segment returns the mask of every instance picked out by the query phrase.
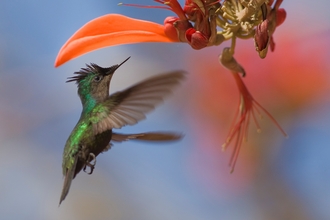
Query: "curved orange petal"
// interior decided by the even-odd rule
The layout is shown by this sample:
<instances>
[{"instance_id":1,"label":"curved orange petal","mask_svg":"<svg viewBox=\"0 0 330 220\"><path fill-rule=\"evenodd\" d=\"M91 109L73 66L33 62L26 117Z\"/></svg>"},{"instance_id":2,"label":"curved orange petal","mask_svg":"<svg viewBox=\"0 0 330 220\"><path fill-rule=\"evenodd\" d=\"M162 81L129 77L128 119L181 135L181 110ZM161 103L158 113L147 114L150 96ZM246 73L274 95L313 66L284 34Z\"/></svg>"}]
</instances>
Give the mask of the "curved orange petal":
<instances>
[{"instance_id":1,"label":"curved orange petal","mask_svg":"<svg viewBox=\"0 0 330 220\"><path fill-rule=\"evenodd\" d=\"M94 50L116 45L133 43L152 42L175 42L167 37L164 32L164 27L159 24L143 20L134 19L118 14L109 14L97 18L87 23L76 32L62 47L59 52L55 61L55 67L57 67L72 59Z\"/></svg>"}]
</instances>

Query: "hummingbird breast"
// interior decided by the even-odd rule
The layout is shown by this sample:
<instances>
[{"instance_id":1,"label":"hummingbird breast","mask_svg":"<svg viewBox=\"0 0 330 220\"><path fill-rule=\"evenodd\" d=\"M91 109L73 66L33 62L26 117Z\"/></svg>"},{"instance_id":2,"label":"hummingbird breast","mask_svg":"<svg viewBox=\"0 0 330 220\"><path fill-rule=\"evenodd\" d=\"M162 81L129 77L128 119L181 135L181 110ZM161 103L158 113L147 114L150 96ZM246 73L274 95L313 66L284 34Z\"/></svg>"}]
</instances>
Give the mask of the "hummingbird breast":
<instances>
[{"instance_id":1,"label":"hummingbird breast","mask_svg":"<svg viewBox=\"0 0 330 220\"><path fill-rule=\"evenodd\" d=\"M95 155L95 157L96 157L107 148L108 145L111 140L112 134L112 130L108 130L96 135L95 134L94 138L89 138L89 140L85 140L85 142L81 145L82 147L80 151L75 171L74 177L83 169L87 162L91 162L92 158L88 157L91 153Z\"/></svg>"}]
</instances>

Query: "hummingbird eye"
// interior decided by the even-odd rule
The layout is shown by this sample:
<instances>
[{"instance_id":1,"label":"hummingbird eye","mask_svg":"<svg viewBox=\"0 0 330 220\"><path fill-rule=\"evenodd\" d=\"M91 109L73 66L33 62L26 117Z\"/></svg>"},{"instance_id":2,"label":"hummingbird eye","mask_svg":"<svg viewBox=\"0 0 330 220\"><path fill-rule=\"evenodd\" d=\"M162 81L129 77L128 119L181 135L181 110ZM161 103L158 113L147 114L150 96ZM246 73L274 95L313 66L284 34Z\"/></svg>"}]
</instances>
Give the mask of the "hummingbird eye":
<instances>
[{"instance_id":1,"label":"hummingbird eye","mask_svg":"<svg viewBox=\"0 0 330 220\"><path fill-rule=\"evenodd\" d=\"M104 77L98 75L96 76L95 76L93 80L96 82L102 81L100 80Z\"/></svg>"}]
</instances>

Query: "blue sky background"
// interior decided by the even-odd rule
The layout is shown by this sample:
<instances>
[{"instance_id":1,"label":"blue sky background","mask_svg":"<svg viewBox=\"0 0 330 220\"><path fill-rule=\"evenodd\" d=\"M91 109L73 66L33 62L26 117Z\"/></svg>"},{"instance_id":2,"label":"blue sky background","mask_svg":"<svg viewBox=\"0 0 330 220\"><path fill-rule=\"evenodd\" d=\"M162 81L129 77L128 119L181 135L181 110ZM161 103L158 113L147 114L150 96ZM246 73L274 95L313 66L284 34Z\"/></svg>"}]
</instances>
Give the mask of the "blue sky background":
<instances>
[{"instance_id":1,"label":"blue sky background","mask_svg":"<svg viewBox=\"0 0 330 220\"><path fill-rule=\"evenodd\" d=\"M76 85L65 83L66 79L87 63L94 62L102 66L110 66L120 62L129 56L133 57L115 73L111 86L111 91L120 90L149 76L176 69L189 70L189 63L184 59L187 53L195 54L186 44L156 44L122 45L93 52L73 60L58 68L53 66L57 53L66 40L79 28L89 20L108 13L119 13L133 17L162 23L164 18L172 15L171 11L117 6L117 2L101 0L87 1L26 1L0 1L0 196L0 219L91 219L150 220L187 219L191 220L208 219L244 219L248 220L279 219L328 219L330 215L330 164L329 160L330 150L330 103L327 95L315 98L310 104L296 112L295 117L280 121L291 137L286 139L278 135L264 142L267 150L263 155L263 167L257 167L252 176L244 176L245 167L238 162L235 173L230 174L226 166L230 156L228 152L216 156L222 167L202 170L213 164L202 154L192 154L208 135L202 130L196 133L200 125L187 111L185 101L193 99L188 92L193 84L189 79L168 99L142 122L134 126L122 128L121 132L132 133L147 131L171 130L185 133L185 138L179 142L168 144L150 144L131 142L117 144L108 152L99 156L93 175L79 174L73 182L69 195L59 208L58 203L63 182L61 166L64 144L81 113L81 104L76 92ZM321 0L316 4L305 1L284 1L282 5L288 13L287 21L277 30L276 35L284 35L293 30L303 39L311 39L303 43L312 45L316 35L326 40L330 38L330 26L329 1ZM140 4L153 4L152 1L144 0ZM325 60L330 57L329 53L320 59ZM329 62L325 71L329 73L330 67ZM217 54L224 48L220 45ZM212 176L218 181L213 183ZM239 158L244 157L244 150Z\"/></svg>"}]
</instances>

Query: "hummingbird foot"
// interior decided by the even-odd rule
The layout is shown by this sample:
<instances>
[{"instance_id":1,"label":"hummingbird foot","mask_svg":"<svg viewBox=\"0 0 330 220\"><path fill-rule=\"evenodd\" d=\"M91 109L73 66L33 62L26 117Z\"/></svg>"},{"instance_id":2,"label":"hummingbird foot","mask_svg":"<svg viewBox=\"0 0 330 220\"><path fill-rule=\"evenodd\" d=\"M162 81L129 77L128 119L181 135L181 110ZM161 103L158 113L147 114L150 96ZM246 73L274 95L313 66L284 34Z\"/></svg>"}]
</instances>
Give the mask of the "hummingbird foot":
<instances>
[{"instance_id":1,"label":"hummingbird foot","mask_svg":"<svg viewBox=\"0 0 330 220\"><path fill-rule=\"evenodd\" d=\"M86 162L85 163L85 167L84 165L83 171L89 174L89 175L92 174L95 167L96 162L96 158L95 154L91 153L88 156L88 158ZM90 171L88 172L86 172L87 167L90 167Z\"/></svg>"}]
</instances>

